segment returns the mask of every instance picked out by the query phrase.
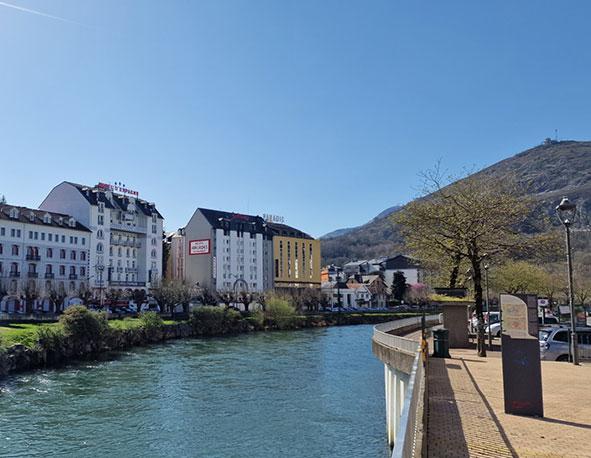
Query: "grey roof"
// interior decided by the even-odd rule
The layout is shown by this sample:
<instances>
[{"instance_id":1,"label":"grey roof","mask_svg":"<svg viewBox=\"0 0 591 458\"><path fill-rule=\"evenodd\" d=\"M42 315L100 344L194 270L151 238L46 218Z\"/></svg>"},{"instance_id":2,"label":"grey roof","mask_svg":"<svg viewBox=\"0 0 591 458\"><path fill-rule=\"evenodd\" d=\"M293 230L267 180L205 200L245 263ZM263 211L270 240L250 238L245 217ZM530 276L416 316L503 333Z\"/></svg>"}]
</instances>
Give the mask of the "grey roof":
<instances>
[{"instance_id":1,"label":"grey roof","mask_svg":"<svg viewBox=\"0 0 591 458\"><path fill-rule=\"evenodd\" d=\"M239 231L261 233L270 235L267 225L264 219L258 216L208 209L202 208L198 208L212 227L216 229L239 230Z\"/></svg>"},{"instance_id":2,"label":"grey roof","mask_svg":"<svg viewBox=\"0 0 591 458\"><path fill-rule=\"evenodd\" d=\"M310 235L290 226L283 224L277 223L267 222L267 225L273 233L273 235L300 238L307 239L314 239Z\"/></svg>"},{"instance_id":3,"label":"grey roof","mask_svg":"<svg viewBox=\"0 0 591 458\"><path fill-rule=\"evenodd\" d=\"M71 182L66 182L75 187L88 202L92 205L96 205L100 202L104 203L105 208L113 209L126 210L127 205L131 202L132 198L137 209L147 216L151 216L155 212L160 218L164 218L157 209L155 205L142 199L127 196L113 192L112 195L112 201L107 198L105 194L105 190L97 188L96 186L88 186Z\"/></svg>"},{"instance_id":4,"label":"grey roof","mask_svg":"<svg viewBox=\"0 0 591 458\"><path fill-rule=\"evenodd\" d=\"M75 220L75 225L72 227L69 226L68 222L71 217L70 215L25 207L6 204L0 204L0 220L17 221L21 223L34 224L49 227L74 230L88 232L92 232L86 226ZM18 218L10 218L10 209L15 208L19 211ZM44 223L44 217L47 213L51 216L51 223ZM33 214L33 218L31 221L31 214ZM62 224L59 223L61 219Z\"/></svg>"}]
</instances>

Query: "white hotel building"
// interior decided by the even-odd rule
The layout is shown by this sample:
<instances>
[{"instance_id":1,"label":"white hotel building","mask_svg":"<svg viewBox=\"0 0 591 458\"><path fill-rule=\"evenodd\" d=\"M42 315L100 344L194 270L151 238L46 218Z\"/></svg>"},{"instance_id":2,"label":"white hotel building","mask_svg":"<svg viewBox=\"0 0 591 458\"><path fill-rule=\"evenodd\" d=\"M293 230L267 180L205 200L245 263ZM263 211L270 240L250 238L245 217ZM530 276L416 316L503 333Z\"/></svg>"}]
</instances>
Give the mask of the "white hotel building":
<instances>
[{"instance_id":1,"label":"white hotel building","mask_svg":"<svg viewBox=\"0 0 591 458\"><path fill-rule=\"evenodd\" d=\"M95 186L88 186L67 182L63 182L52 189L40 206L42 210L67 213L90 229L92 234L91 238L89 258L89 281L92 288L102 291L106 289L140 289L147 290L155 285L160 278L162 270L162 252L163 218L154 204L138 198L137 193L120 187L101 183Z\"/></svg>"},{"instance_id":2,"label":"white hotel building","mask_svg":"<svg viewBox=\"0 0 591 458\"><path fill-rule=\"evenodd\" d=\"M21 312L37 310L41 308L46 311L52 310L53 306L50 301L50 294L57 294L60 298L75 297L88 286L89 256L91 233L89 229L74 218L65 214L10 205L2 203L0 210L0 312Z\"/></svg>"},{"instance_id":3,"label":"white hotel building","mask_svg":"<svg viewBox=\"0 0 591 458\"><path fill-rule=\"evenodd\" d=\"M273 287L272 258L272 234L265 220L258 216L246 215L202 208L198 208L186 226L171 237L171 256L173 256L171 277L185 280L193 284L218 292L232 292L237 286L241 290L247 290L251 292L263 292Z\"/></svg>"}]
</instances>

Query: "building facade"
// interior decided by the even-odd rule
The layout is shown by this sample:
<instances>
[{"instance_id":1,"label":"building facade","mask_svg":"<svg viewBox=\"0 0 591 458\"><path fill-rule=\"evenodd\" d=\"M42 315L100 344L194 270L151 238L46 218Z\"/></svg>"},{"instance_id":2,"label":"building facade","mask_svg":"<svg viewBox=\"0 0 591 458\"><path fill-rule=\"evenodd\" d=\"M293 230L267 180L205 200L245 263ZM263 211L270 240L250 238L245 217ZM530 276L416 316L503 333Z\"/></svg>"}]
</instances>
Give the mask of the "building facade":
<instances>
[{"instance_id":1,"label":"building facade","mask_svg":"<svg viewBox=\"0 0 591 458\"><path fill-rule=\"evenodd\" d=\"M385 282L388 287L392 286L393 279L395 272L402 272L406 279L406 283L410 285L421 283L423 275L419 264L417 260L408 256L402 255L399 255L389 258L382 262Z\"/></svg>"},{"instance_id":2,"label":"building facade","mask_svg":"<svg viewBox=\"0 0 591 458\"><path fill-rule=\"evenodd\" d=\"M272 257L272 234L269 230L266 223L261 217L201 208L198 207L175 244L182 244L184 250L176 251L174 241L171 248L178 257L177 264L184 263L184 279L195 285L217 292L227 292L236 291L263 292L273 287Z\"/></svg>"},{"instance_id":3,"label":"building facade","mask_svg":"<svg viewBox=\"0 0 591 458\"><path fill-rule=\"evenodd\" d=\"M271 223L267 224L272 234L273 244L273 257L274 287L278 289L312 287L319 288L321 284L321 264L320 241L299 230L284 224Z\"/></svg>"},{"instance_id":4,"label":"building facade","mask_svg":"<svg viewBox=\"0 0 591 458\"><path fill-rule=\"evenodd\" d=\"M0 205L0 304L0 312L23 312L41 309L52 312L55 304L58 309L65 298L78 296L87 289L90 260L91 231L74 217L66 214L9 205ZM60 304L53 303L59 296Z\"/></svg>"},{"instance_id":5,"label":"building facade","mask_svg":"<svg viewBox=\"0 0 591 458\"><path fill-rule=\"evenodd\" d=\"M41 210L66 213L71 215L91 230L91 241L89 249L89 285L101 294L107 289L141 289L146 290L157 285L160 279L162 267L162 248L163 218L154 204L138 198L137 193L111 185L100 183L95 186L88 186L67 182L63 182L52 189L40 206Z\"/></svg>"}]
</instances>

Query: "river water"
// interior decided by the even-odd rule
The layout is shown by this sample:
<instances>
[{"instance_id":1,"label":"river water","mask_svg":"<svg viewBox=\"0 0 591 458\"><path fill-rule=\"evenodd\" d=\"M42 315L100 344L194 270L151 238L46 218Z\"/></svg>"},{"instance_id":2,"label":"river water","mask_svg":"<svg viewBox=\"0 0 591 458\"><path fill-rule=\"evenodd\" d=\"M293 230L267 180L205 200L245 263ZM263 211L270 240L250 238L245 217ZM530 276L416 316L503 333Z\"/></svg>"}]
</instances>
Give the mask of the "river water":
<instances>
[{"instance_id":1,"label":"river water","mask_svg":"<svg viewBox=\"0 0 591 458\"><path fill-rule=\"evenodd\" d=\"M371 355L371 326L350 326L296 331L259 333L216 339L188 339L126 352L109 361L88 363L63 369L42 371L14 376L0 382L0 456L223 457L356 457L387 458L384 397L383 365Z\"/></svg>"}]
</instances>

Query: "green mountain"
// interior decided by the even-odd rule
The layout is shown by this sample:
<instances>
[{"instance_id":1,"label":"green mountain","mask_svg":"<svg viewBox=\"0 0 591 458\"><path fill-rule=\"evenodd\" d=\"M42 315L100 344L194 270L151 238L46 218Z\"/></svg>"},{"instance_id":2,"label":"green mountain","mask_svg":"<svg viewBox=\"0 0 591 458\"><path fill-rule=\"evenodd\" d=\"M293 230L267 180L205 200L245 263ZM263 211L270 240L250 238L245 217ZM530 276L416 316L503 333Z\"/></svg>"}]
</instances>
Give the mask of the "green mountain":
<instances>
[{"instance_id":1,"label":"green mountain","mask_svg":"<svg viewBox=\"0 0 591 458\"><path fill-rule=\"evenodd\" d=\"M514 174L536 203L536 210L533 217L539 216L544 213L550 216L550 221L555 225L560 224L555 215L555 208L562 196L567 195L571 201L575 202L579 210L576 232L573 236L573 243L580 249L588 249L591 230L591 141L563 141L557 142L547 140L543 144L527 150L499 162L476 173L490 175L501 179L508 174ZM376 218L369 223L322 242L323 264L333 263L340 264L353 259L365 259L392 255L405 250L402 241L389 217Z\"/></svg>"}]
</instances>

